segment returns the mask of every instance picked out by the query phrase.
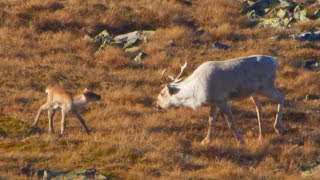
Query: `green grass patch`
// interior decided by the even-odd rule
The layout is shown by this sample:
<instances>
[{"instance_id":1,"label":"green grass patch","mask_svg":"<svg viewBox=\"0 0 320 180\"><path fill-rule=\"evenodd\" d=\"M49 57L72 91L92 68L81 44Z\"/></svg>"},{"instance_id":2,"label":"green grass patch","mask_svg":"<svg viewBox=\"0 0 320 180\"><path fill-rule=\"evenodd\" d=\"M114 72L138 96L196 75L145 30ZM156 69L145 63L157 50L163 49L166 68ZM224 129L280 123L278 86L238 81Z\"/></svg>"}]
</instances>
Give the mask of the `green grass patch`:
<instances>
[{"instance_id":1,"label":"green grass patch","mask_svg":"<svg viewBox=\"0 0 320 180\"><path fill-rule=\"evenodd\" d=\"M17 137L28 136L37 132L40 132L40 130L36 128L34 128L22 121L22 120L11 117L1 114L0 115L0 137Z\"/></svg>"},{"instance_id":2,"label":"green grass patch","mask_svg":"<svg viewBox=\"0 0 320 180\"><path fill-rule=\"evenodd\" d=\"M3 149L5 149L11 151L13 150L26 151L45 150L48 145L48 143L43 141L31 140L32 139L22 141L15 139L17 140L13 140L2 145Z\"/></svg>"}]
</instances>

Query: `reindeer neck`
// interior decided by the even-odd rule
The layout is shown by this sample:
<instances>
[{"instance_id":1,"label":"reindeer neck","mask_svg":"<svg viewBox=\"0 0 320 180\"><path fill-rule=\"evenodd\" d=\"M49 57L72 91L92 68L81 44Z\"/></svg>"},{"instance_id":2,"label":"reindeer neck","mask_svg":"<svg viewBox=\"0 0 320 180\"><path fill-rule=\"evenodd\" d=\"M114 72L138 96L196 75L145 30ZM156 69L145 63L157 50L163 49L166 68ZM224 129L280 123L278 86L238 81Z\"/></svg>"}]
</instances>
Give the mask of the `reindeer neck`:
<instances>
[{"instance_id":1,"label":"reindeer neck","mask_svg":"<svg viewBox=\"0 0 320 180\"><path fill-rule=\"evenodd\" d=\"M81 94L82 95L78 95L73 97L73 104L74 106L81 107L85 106L85 105L87 102L86 98Z\"/></svg>"},{"instance_id":2,"label":"reindeer neck","mask_svg":"<svg viewBox=\"0 0 320 180\"><path fill-rule=\"evenodd\" d=\"M193 109L195 109L199 107L204 104L206 100L202 93L199 92L199 87L196 87L196 81L198 80L186 79L185 80L180 82L176 84L177 86L180 90L175 96L178 106L184 106L189 107Z\"/></svg>"}]
</instances>

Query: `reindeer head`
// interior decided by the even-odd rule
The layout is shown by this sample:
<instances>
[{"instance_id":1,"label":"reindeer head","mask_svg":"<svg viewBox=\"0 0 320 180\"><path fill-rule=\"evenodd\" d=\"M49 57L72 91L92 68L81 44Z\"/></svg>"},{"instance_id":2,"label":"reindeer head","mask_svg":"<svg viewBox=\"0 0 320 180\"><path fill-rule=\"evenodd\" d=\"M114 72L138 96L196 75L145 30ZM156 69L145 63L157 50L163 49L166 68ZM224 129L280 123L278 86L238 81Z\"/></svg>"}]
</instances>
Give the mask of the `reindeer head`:
<instances>
[{"instance_id":1,"label":"reindeer head","mask_svg":"<svg viewBox=\"0 0 320 180\"><path fill-rule=\"evenodd\" d=\"M182 81L184 79L180 77L184 71L187 65L187 63L185 63L181 68L179 75L175 78L171 77L173 76L168 76L168 78L172 80L172 82L165 85L165 87L163 88L158 96L157 101L157 107L160 108L166 109L176 104L176 100L175 96L180 90L178 87L178 83ZM166 70L166 69L161 73L163 77Z\"/></svg>"},{"instance_id":2,"label":"reindeer head","mask_svg":"<svg viewBox=\"0 0 320 180\"><path fill-rule=\"evenodd\" d=\"M85 97L88 102L90 102L97 101L101 99L101 95L99 95L92 91L87 89L86 87L83 92L83 96Z\"/></svg>"}]
</instances>

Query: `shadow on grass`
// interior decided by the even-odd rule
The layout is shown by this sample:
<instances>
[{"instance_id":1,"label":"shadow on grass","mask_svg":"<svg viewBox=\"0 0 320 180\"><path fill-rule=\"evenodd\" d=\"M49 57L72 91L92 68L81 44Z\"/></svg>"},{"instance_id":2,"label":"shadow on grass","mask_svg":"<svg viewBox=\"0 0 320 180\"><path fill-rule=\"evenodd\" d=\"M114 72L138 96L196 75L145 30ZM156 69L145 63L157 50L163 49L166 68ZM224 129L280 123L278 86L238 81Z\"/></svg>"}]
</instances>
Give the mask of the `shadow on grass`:
<instances>
[{"instance_id":1,"label":"shadow on grass","mask_svg":"<svg viewBox=\"0 0 320 180\"><path fill-rule=\"evenodd\" d=\"M223 159L231 161L239 165L240 166L250 166L250 167L259 165L260 162L268 155L267 150L268 152L268 147L266 147L259 151L253 153L241 148L226 147L210 146L210 147L202 149L196 150L194 153L195 156L200 157L204 157L211 160L218 159Z\"/></svg>"},{"instance_id":2,"label":"shadow on grass","mask_svg":"<svg viewBox=\"0 0 320 180\"><path fill-rule=\"evenodd\" d=\"M193 123L189 123L181 126L177 125L161 125L149 128L149 132L154 133L161 133L170 134L180 132L195 132L193 131L202 132L200 133L205 132L206 127L207 129L207 124L205 123L200 123L200 122L196 124Z\"/></svg>"}]
</instances>

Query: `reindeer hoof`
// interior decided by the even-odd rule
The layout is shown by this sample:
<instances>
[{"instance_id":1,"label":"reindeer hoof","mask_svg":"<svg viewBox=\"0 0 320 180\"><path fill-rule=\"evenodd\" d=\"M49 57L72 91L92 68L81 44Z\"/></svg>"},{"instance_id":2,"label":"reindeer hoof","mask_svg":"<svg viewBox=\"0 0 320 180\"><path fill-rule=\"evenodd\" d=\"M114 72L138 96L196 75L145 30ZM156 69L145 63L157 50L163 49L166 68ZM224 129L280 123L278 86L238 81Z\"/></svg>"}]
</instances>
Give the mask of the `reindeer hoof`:
<instances>
[{"instance_id":1,"label":"reindeer hoof","mask_svg":"<svg viewBox=\"0 0 320 180\"><path fill-rule=\"evenodd\" d=\"M259 141L262 142L263 142L264 138L263 136L259 136Z\"/></svg>"},{"instance_id":2,"label":"reindeer hoof","mask_svg":"<svg viewBox=\"0 0 320 180\"><path fill-rule=\"evenodd\" d=\"M237 145L240 146L244 145L246 143L242 140L238 140L240 141L237 141Z\"/></svg>"},{"instance_id":3,"label":"reindeer hoof","mask_svg":"<svg viewBox=\"0 0 320 180\"><path fill-rule=\"evenodd\" d=\"M202 146L207 146L212 142L207 138L205 138L201 143Z\"/></svg>"},{"instance_id":4,"label":"reindeer hoof","mask_svg":"<svg viewBox=\"0 0 320 180\"><path fill-rule=\"evenodd\" d=\"M285 134L285 129L281 126L274 126L274 128L277 134L281 136Z\"/></svg>"},{"instance_id":5,"label":"reindeer hoof","mask_svg":"<svg viewBox=\"0 0 320 180\"><path fill-rule=\"evenodd\" d=\"M91 134L96 131L95 130L94 128L89 128L91 129L87 129L86 132L89 136Z\"/></svg>"}]
</instances>

